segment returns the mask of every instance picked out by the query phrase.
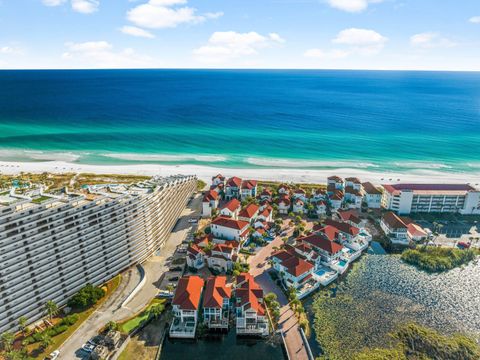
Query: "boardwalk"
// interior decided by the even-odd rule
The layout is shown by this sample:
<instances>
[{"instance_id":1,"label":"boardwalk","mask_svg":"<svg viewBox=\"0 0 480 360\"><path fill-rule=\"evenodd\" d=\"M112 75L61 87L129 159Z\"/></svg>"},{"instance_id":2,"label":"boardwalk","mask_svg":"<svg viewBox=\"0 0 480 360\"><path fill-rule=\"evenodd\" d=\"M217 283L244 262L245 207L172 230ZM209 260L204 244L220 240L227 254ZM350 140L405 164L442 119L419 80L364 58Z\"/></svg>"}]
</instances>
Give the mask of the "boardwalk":
<instances>
[{"instance_id":1,"label":"boardwalk","mask_svg":"<svg viewBox=\"0 0 480 360\"><path fill-rule=\"evenodd\" d=\"M271 279L267 272L270 267L268 263L268 258L271 254L274 246L280 247L283 243L279 236L270 243L259 251L257 255L249 258L250 272L255 278L256 282L262 287L265 293L272 292L276 294L281 307L279 323L279 329L283 331L285 338L287 349L290 359L294 360L308 360L307 350L300 334L297 318L288 304L288 300L283 292Z\"/></svg>"}]
</instances>

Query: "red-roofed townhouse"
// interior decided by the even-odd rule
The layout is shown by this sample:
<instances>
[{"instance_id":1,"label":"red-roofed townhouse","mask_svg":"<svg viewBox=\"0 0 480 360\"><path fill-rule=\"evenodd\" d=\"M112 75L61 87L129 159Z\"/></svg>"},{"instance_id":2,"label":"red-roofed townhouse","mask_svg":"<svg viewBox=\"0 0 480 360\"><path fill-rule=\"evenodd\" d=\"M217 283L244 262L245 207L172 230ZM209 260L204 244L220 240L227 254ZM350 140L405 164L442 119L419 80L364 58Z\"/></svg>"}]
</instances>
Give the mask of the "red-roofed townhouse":
<instances>
[{"instance_id":1,"label":"red-roofed townhouse","mask_svg":"<svg viewBox=\"0 0 480 360\"><path fill-rule=\"evenodd\" d=\"M257 217L257 222L258 220L262 221L267 222L272 222L273 220L273 208L269 205L263 209L261 210L259 209L260 212Z\"/></svg>"},{"instance_id":2,"label":"red-roofed townhouse","mask_svg":"<svg viewBox=\"0 0 480 360\"><path fill-rule=\"evenodd\" d=\"M291 251L283 250L278 251L272 255L271 258L273 262L273 267L279 274L284 283L286 288L293 286L296 289L301 288L312 276L313 271L315 267L313 264L301 258L299 254L293 249L289 250Z\"/></svg>"},{"instance_id":3,"label":"red-roofed townhouse","mask_svg":"<svg viewBox=\"0 0 480 360\"><path fill-rule=\"evenodd\" d=\"M362 184L360 180L356 177L349 177L345 179L345 187L351 187L356 190L361 192L363 188L362 189Z\"/></svg>"},{"instance_id":4,"label":"red-roofed townhouse","mask_svg":"<svg viewBox=\"0 0 480 360\"><path fill-rule=\"evenodd\" d=\"M254 335L267 336L269 333L269 328L264 301L264 294L263 290L254 280L253 276L248 273L242 273L236 277L235 297L236 331L237 335Z\"/></svg>"},{"instance_id":5,"label":"red-roofed townhouse","mask_svg":"<svg viewBox=\"0 0 480 360\"><path fill-rule=\"evenodd\" d=\"M296 199L300 199L304 202L308 201L307 200L306 191L300 188L298 188L293 191L293 193L292 198L296 200Z\"/></svg>"},{"instance_id":6,"label":"red-roofed townhouse","mask_svg":"<svg viewBox=\"0 0 480 360\"><path fill-rule=\"evenodd\" d=\"M263 200L272 201L272 195L273 195L272 191L268 188L264 188L261 194L260 195L260 200L265 201Z\"/></svg>"},{"instance_id":7,"label":"red-roofed townhouse","mask_svg":"<svg viewBox=\"0 0 480 360\"><path fill-rule=\"evenodd\" d=\"M172 303L172 308L174 317L170 329L170 337L177 338L194 338L196 329L200 304L204 282L199 276L186 276L188 277L183 277L179 280Z\"/></svg>"},{"instance_id":8,"label":"red-roofed townhouse","mask_svg":"<svg viewBox=\"0 0 480 360\"><path fill-rule=\"evenodd\" d=\"M241 179L237 177L233 177L228 179L225 188L225 198L228 200L235 198L240 198L240 190L242 183L242 179Z\"/></svg>"},{"instance_id":9,"label":"red-roofed townhouse","mask_svg":"<svg viewBox=\"0 0 480 360\"><path fill-rule=\"evenodd\" d=\"M250 197L252 198L256 197L257 193L257 181L255 180L244 180L241 185L241 198L242 200L246 199Z\"/></svg>"},{"instance_id":10,"label":"red-roofed townhouse","mask_svg":"<svg viewBox=\"0 0 480 360\"><path fill-rule=\"evenodd\" d=\"M317 269L322 266L321 265L321 258L319 254L310 246L306 243L299 243L294 246L294 248L295 252L301 256L301 257L315 265L315 269Z\"/></svg>"},{"instance_id":11,"label":"red-roofed townhouse","mask_svg":"<svg viewBox=\"0 0 480 360\"><path fill-rule=\"evenodd\" d=\"M249 203L251 204L246 205L246 207L241 210L238 215L238 219L246 222L253 223L257 217L259 213L259 207L258 205L254 203Z\"/></svg>"},{"instance_id":12,"label":"red-roofed townhouse","mask_svg":"<svg viewBox=\"0 0 480 360\"><path fill-rule=\"evenodd\" d=\"M336 190L335 192L330 195L329 196L329 201L332 209L336 210L340 209L344 199L344 194L342 191Z\"/></svg>"},{"instance_id":13,"label":"red-roofed townhouse","mask_svg":"<svg viewBox=\"0 0 480 360\"><path fill-rule=\"evenodd\" d=\"M281 184L278 188L278 194L281 195L287 195L287 197L290 193L290 188L289 186L285 184Z\"/></svg>"},{"instance_id":14,"label":"red-roofed townhouse","mask_svg":"<svg viewBox=\"0 0 480 360\"><path fill-rule=\"evenodd\" d=\"M360 218L358 213L354 210L340 210L338 211L337 212L338 218L343 222L345 222L360 229L364 229L365 222Z\"/></svg>"},{"instance_id":15,"label":"red-roofed townhouse","mask_svg":"<svg viewBox=\"0 0 480 360\"><path fill-rule=\"evenodd\" d=\"M320 188L318 188L313 192L313 196L312 197L314 201L326 200L327 196L327 192L324 190Z\"/></svg>"},{"instance_id":16,"label":"red-roofed townhouse","mask_svg":"<svg viewBox=\"0 0 480 360\"><path fill-rule=\"evenodd\" d=\"M297 199L293 201L293 212L296 214L302 214L306 212L305 205L304 201L302 199L298 198Z\"/></svg>"},{"instance_id":17,"label":"red-roofed townhouse","mask_svg":"<svg viewBox=\"0 0 480 360\"><path fill-rule=\"evenodd\" d=\"M204 195L202 202L202 216L205 217L210 217L212 214L212 210L217 208L218 206L219 201L219 197L218 193L214 190L208 190Z\"/></svg>"},{"instance_id":18,"label":"red-roofed townhouse","mask_svg":"<svg viewBox=\"0 0 480 360\"><path fill-rule=\"evenodd\" d=\"M315 205L315 211L318 217L320 218L326 216L326 212L327 208L326 202L323 200L318 200Z\"/></svg>"},{"instance_id":19,"label":"red-roofed townhouse","mask_svg":"<svg viewBox=\"0 0 480 360\"><path fill-rule=\"evenodd\" d=\"M226 285L226 276L216 276L214 277L209 277L206 283L203 302L203 313L204 323L211 329L228 329L231 292L231 287Z\"/></svg>"},{"instance_id":20,"label":"red-roofed townhouse","mask_svg":"<svg viewBox=\"0 0 480 360\"><path fill-rule=\"evenodd\" d=\"M277 200L278 210L279 214L288 214L290 210L291 202L288 196L283 195Z\"/></svg>"},{"instance_id":21,"label":"red-roofed townhouse","mask_svg":"<svg viewBox=\"0 0 480 360\"><path fill-rule=\"evenodd\" d=\"M360 232L360 229L354 226L353 226L346 222L339 222L332 219L326 219L324 224L334 227L338 230L339 233L338 240L342 242L346 241L350 241L354 239Z\"/></svg>"},{"instance_id":22,"label":"red-roofed townhouse","mask_svg":"<svg viewBox=\"0 0 480 360\"><path fill-rule=\"evenodd\" d=\"M364 195L364 201L366 204L368 208L380 209L381 205L382 195L382 191L369 182L366 182L362 184Z\"/></svg>"},{"instance_id":23,"label":"red-roofed townhouse","mask_svg":"<svg viewBox=\"0 0 480 360\"><path fill-rule=\"evenodd\" d=\"M221 183L224 187L225 183L225 177L223 175L219 174L213 177L212 178L212 185L215 186L219 186Z\"/></svg>"},{"instance_id":24,"label":"red-roofed townhouse","mask_svg":"<svg viewBox=\"0 0 480 360\"><path fill-rule=\"evenodd\" d=\"M234 240L238 242L244 242L248 237L249 233L249 229L250 223L245 221L231 219L226 217L221 216L212 221L210 226L212 235L213 233L214 242L221 243L227 240Z\"/></svg>"},{"instance_id":25,"label":"red-roofed townhouse","mask_svg":"<svg viewBox=\"0 0 480 360\"><path fill-rule=\"evenodd\" d=\"M343 246L335 242L330 240L323 234L317 233L319 234L314 234L304 237L298 239L298 243L306 243L316 251L321 257L321 262L326 265L340 272L346 270L348 263L340 263L343 252ZM341 269L337 268L339 264L342 265Z\"/></svg>"},{"instance_id":26,"label":"red-roofed townhouse","mask_svg":"<svg viewBox=\"0 0 480 360\"><path fill-rule=\"evenodd\" d=\"M234 219L238 219L238 215L241 209L241 204L239 200L235 198L227 202L220 210L220 215Z\"/></svg>"},{"instance_id":27,"label":"red-roofed townhouse","mask_svg":"<svg viewBox=\"0 0 480 360\"><path fill-rule=\"evenodd\" d=\"M360 209L363 201L363 193L355 188L351 186L346 186L345 189L345 201L347 204L349 208Z\"/></svg>"},{"instance_id":28,"label":"red-roofed townhouse","mask_svg":"<svg viewBox=\"0 0 480 360\"><path fill-rule=\"evenodd\" d=\"M345 185L344 181L341 177L335 176L331 176L327 178L327 187L330 193L331 192L335 190L339 190L343 191Z\"/></svg>"},{"instance_id":29,"label":"red-roofed townhouse","mask_svg":"<svg viewBox=\"0 0 480 360\"><path fill-rule=\"evenodd\" d=\"M187 266L194 269L198 270L204 267L205 265L205 253L203 249L198 245L196 244L192 244L192 245L188 247L187 252L186 261L187 259Z\"/></svg>"},{"instance_id":30,"label":"red-roofed townhouse","mask_svg":"<svg viewBox=\"0 0 480 360\"><path fill-rule=\"evenodd\" d=\"M410 241L408 234L408 226L401 217L397 215L393 212L386 212L382 218L380 225L385 234L388 236L393 243L408 245Z\"/></svg>"},{"instance_id":31,"label":"red-roofed townhouse","mask_svg":"<svg viewBox=\"0 0 480 360\"><path fill-rule=\"evenodd\" d=\"M222 244L219 243L214 245L214 247L208 252L206 256L208 265L209 268L221 273L225 273L233 268L233 263L237 261L238 255L238 247L239 243L235 241L228 241Z\"/></svg>"}]
</instances>

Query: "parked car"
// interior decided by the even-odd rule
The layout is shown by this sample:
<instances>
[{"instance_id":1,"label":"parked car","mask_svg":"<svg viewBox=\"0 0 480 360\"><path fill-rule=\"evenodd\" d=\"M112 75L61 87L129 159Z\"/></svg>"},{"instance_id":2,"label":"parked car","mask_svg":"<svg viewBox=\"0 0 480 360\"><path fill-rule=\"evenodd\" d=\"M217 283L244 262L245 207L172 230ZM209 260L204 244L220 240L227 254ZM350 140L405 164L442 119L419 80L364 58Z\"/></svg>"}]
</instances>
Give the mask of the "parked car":
<instances>
[{"instance_id":1,"label":"parked car","mask_svg":"<svg viewBox=\"0 0 480 360\"><path fill-rule=\"evenodd\" d=\"M82 346L82 350L83 350L88 353L92 352L95 348L95 346L87 343Z\"/></svg>"},{"instance_id":2,"label":"parked car","mask_svg":"<svg viewBox=\"0 0 480 360\"><path fill-rule=\"evenodd\" d=\"M177 266L175 267L173 267L169 268L169 271L172 272L179 272L183 271L183 267Z\"/></svg>"},{"instance_id":3,"label":"parked car","mask_svg":"<svg viewBox=\"0 0 480 360\"><path fill-rule=\"evenodd\" d=\"M54 351L45 358L45 360L53 360L57 359L60 353L60 351L58 350L56 350Z\"/></svg>"},{"instance_id":4,"label":"parked car","mask_svg":"<svg viewBox=\"0 0 480 360\"><path fill-rule=\"evenodd\" d=\"M178 281L179 279L179 277L177 276L173 276L175 277L171 277L167 280L170 281Z\"/></svg>"},{"instance_id":5,"label":"parked car","mask_svg":"<svg viewBox=\"0 0 480 360\"><path fill-rule=\"evenodd\" d=\"M198 223L198 219L191 218L193 219L189 219L188 222L189 223Z\"/></svg>"},{"instance_id":6,"label":"parked car","mask_svg":"<svg viewBox=\"0 0 480 360\"><path fill-rule=\"evenodd\" d=\"M157 295L158 298L172 298L174 294L172 294L174 293L166 290L160 290L158 294Z\"/></svg>"},{"instance_id":7,"label":"parked car","mask_svg":"<svg viewBox=\"0 0 480 360\"><path fill-rule=\"evenodd\" d=\"M471 244L469 243L462 242L458 242L457 244L457 248L458 247L462 249L466 249L470 248Z\"/></svg>"}]
</instances>

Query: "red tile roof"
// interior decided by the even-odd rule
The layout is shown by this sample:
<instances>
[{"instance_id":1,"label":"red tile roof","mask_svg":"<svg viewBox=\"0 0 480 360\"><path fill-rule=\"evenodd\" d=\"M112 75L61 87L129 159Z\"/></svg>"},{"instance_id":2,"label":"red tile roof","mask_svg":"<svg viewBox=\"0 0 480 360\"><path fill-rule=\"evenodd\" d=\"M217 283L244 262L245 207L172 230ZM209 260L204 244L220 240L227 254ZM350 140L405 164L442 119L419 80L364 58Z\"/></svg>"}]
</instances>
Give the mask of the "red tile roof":
<instances>
[{"instance_id":1,"label":"red tile roof","mask_svg":"<svg viewBox=\"0 0 480 360\"><path fill-rule=\"evenodd\" d=\"M242 189L252 189L256 187L257 185L257 181L255 180L244 180L242 183Z\"/></svg>"},{"instance_id":2,"label":"red tile roof","mask_svg":"<svg viewBox=\"0 0 480 360\"><path fill-rule=\"evenodd\" d=\"M217 192L214 190L210 190L206 192L203 199L203 202L209 202L215 200L217 200L219 196Z\"/></svg>"},{"instance_id":3,"label":"red tile roof","mask_svg":"<svg viewBox=\"0 0 480 360\"><path fill-rule=\"evenodd\" d=\"M215 175L217 176L212 177L212 181L216 179L219 179L223 181L225 178L223 175L219 174Z\"/></svg>"},{"instance_id":4,"label":"red tile roof","mask_svg":"<svg viewBox=\"0 0 480 360\"><path fill-rule=\"evenodd\" d=\"M313 246L324 250L331 254L335 254L341 251L343 247L335 242L329 240L328 238L321 234L313 234L308 236L301 238L298 239L299 242L305 242Z\"/></svg>"},{"instance_id":5,"label":"red tile roof","mask_svg":"<svg viewBox=\"0 0 480 360\"><path fill-rule=\"evenodd\" d=\"M196 255L201 253L202 254L204 253L202 249L196 244L192 244L192 245L188 247L187 252L188 254L192 254L192 255L196 256Z\"/></svg>"},{"instance_id":6,"label":"red tile roof","mask_svg":"<svg viewBox=\"0 0 480 360\"><path fill-rule=\"evenodd\" d=\"M256 311L257 314L263 316L265 313L265 308L264 304L259 301L262 300L263 302L263 291L261 287L255 282L253 276L248 273L242 273L236 277L237 287L235 291L235 296L240 299L240 306L247 309L251 308Z\"/></svg>"},{"instance_id":7,"label":"red tile roof","mask_svg":"<svg viewBox=\"0 0 480 360\"><path fill-rule=\"evenodd\" d=\"M361 181L356 177L349 177L344 180L350 182L357 184L361 184Z\"/></svg>"},{"instance_id":8,"label":"red tile roof","mask_svg":"<svg viewBox=\"0 0 480 360\"><path fill-rule=\"evenodd\" d=\"M354 236L358 235L360 231L358 228L344 222L340 222L330 219L326 219L325 222L326 225L330 225L336 228L341 232Z\"/></svg>"},{"instance_id":9,"label":"red tile roof","mask_svg":"<svg viewBox=\"0 0 480 360\"><path fill-rule=\"evenodd\" d=\"M231 200L220 209L227 209L233 212L241 206L241 205L240 201L234 198L234 199Z\"/></svg>"},{"instance_id":10,"label":"red tile roof","mask_svg":"<svg viewBox=\"0 0 480 360\"><path fill-rule=\"evenodd\" d=\"M394 229L400 229L407 228L407 224L404 221L404 220L394 213L392 212L389 212L385 213L382 219L383 222L388 225L389 228Z\"/></svg>"},{"instance_id":11,"label":"red tile roof","mask_svg":"<svg viewBox=\"0 0 480 360\"><path fill-rule=\"evenodd\" d=\"M231 288L226 285L226 276L217 276L215 277L209 277L207 281L205 291L203 305L204 308L212 308L221 309L223 306L223 300L231 297Z\"/></svg>"},{"instance_id":12,"label":"red tile roof","mask_svg":"<svg viewBox=\"0 0 480 360\"><path fill-rule=\"evenodd\" d=\"M230 218L220 216L213 220L211 224L214 225L231 228L233 229L240 230L244 229L244 228L249 226L249 222L239 220L235 220Z\"/></svg>"},{"instance_id":13,"label":"red tile roof","mask_svg":"<svg viewBox=\"0 0 480 360\"><path fill-rule=\"evenodd\" d=\"M343 179L341 177L337 176L333 175L335 176L332 176L328 177L328 180L333 180L337 182L343 182Z\"/></svg>"},{"instance_id":14,"label":"red tile roof","mask_svg":"<svg viewBox=\"0 0 480 360\"><path fill-rule=\"evenodd\" d=\"M253 203L249 203L245 208L240 211L239 216L240 217L248 218L252 218L258 212L259 208L259 206Z\"/></svg>"},{"instance_id":15,"label":"red tile roof","mask_svg":"<svg viewBox=\"0 0 480 360\"><path fill-rule=\"evenodd\" d=\"M358 213L354 210L342 210L338 211L338 214L343 221L350 221L356 224L360 224L361 223L361 219L359 218Z\"/></svg>"},{"instance_id":16,"label":"red tile roof","mask_svg":"<svg viewBox=\"0 0 480 360\"><path fill-rule=\"evenodd\" d=\"M360 191L356 189L351 186L347 186L346 188L345 186L345 193L353 194L357 196L362 196L361 192Z\"/></svg>"},{"instance_id":17,"label":"red tile roof","mask_svg":"<svg viewBox=\"0 0 480 360\"><path fill-rule=\"evenodd\" d=\"M240 187L242 183L242 179L241 179L237 177L231 177L233 178L229 178L227 182L227 186L234 187Z\"/></svg>"},{"instance_id":18,"label":"red tile roof","mask_svg":"<svg viewBox=\"0 0 480 360\"><path fill-rule=\"evenodd\" d=\"M330 241L332 241L336 240L339 233L339 230L335 227L330 225L326 225L326 226L320 229L319 231L325 235Z\"/></svg>"},{"instance_id":19,"label":"red tile roof","mask_svg":"<svg viewBox=\"0 0 480 360\"><path fill-rule=\"evenodd\" d=\"M413 191L414 193L431 192L455 192L464 193L475 190L475 188L467 184L397 184L393 185L383 185L386 191L390 193L395 193L403 191Z\"/></svg>"},{"instance_id":20,"label":"red tile roof","mask_svg":"<svg viewBox=\"0 0 480 360\"><path fill-rule=\"evenodd\" d=\"M199 276L186 276L188 277L183 277L179 280L175 294L172 303L173 305L177 305L183 310L196 310L199 308L201 295L204 282Z\"/></svg>"},{"instance_id":21,"label":"red tile roof","mask_svg":"<svg viewBox=\"0 0 480 360\"><path fill-rule=\"evenodd\" d=\"M291 256L290 258L286 260L281 263L287 270L290 274L296 277L300 276L300 275L304 274L314 268L314 265L296 256Z\"/></svg>"},{"instance_id":22,"label":"red tile roof","mask_svg":"<svg viewBox=\"0 0 480 360\"><path fill-rule=\"evenodd\" d=\"M345 197L344 196L343 192L339 191L335 191L335 193L330 196L330 199L333 200L341 200Z\"/></svg>"},{"instance_id":23,"label":"red tile roof","mask_svg":"<svg viewBox=\"0 0 480 360\"><path fill-rule=\"evenodd\" d=\"M362 184L364 190L367 194L374 195L381 195L382 193L381 191L370 182L366 182Z\"/></svg>"}]
</instances>

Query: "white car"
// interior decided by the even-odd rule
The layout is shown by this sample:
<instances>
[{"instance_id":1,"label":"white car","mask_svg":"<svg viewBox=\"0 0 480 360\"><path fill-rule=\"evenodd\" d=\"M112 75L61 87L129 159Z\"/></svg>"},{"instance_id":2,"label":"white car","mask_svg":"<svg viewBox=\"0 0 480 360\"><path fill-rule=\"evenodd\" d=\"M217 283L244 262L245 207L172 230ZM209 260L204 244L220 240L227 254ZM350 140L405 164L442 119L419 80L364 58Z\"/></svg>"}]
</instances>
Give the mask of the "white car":
<instances>
[{"instance_id":1,"label":"white car","mask_svg":"<svg viewBox=\"0 0 480 360\"><path fill-rule=\"evenodd\" d=\"M46 356L46 360L53 360L57 359L60 353L60 351L59 350L55 350L55 351L51 353L47 358Z\"/></svg>"},{"instance_id":2,"label":"white car","mask_svg":"<svg viewBox=\"0 0 480 360\"><path fill-rule=\"evenodd\" d=\"M189 219L188 222L191 223L198 223L198 220L196 219Z\"/></svg>"},{"instance_id":3,"label":"white car","mask_svg":"<svg viewBox=\"0 0 480 360\"><path fill-rule=\"evenodd\" d=\"M84 351L89 353L93 351L95 347L94 345L88 344L84 344L82 347L82 348Z\"/></svg>"}]
</instances>

